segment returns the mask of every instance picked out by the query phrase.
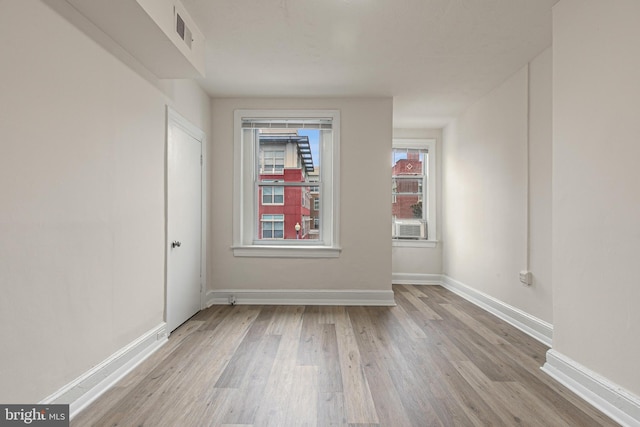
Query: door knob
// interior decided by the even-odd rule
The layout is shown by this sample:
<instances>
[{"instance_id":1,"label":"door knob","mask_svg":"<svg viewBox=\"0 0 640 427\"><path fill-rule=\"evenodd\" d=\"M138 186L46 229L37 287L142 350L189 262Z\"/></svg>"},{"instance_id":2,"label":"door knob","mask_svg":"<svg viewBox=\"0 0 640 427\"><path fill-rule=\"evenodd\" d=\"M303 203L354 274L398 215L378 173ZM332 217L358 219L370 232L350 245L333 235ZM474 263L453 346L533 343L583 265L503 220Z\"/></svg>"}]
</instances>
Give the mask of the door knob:
<instances>
[{"instance_id":1,"label":"door knob","mask_svg":"<svg viewBox=\"0 0 640 427\"><path fill-rule=\"evenodd\" d=\"M181 246L181 242L179 241L174 241L171 243L171 247L174 248L179 247Z\"/></svg>"}]
</instances>

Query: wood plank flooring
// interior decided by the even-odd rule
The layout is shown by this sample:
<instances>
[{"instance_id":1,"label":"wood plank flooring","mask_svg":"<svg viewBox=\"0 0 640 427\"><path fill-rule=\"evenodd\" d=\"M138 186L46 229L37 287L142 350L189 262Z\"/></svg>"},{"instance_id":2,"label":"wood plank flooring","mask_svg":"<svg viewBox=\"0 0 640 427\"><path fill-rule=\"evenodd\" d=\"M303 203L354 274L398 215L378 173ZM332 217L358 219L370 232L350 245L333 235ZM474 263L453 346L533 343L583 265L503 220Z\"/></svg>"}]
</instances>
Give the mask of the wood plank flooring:
<instances>
[{"instance_id":1,"label":"wood plank flooring","mask_svg":"<svg viewBox=\"0 0 640 427\"><path fill-rule=\"evenodd\" d=\"M71 421L71 426L320 426L597 426L617 425L540 371L547 347L488 313L439 286L394 286L397 307L267 306L214 306L198 314L175 331L167 344Z\"/></svg>"}]
</instances>

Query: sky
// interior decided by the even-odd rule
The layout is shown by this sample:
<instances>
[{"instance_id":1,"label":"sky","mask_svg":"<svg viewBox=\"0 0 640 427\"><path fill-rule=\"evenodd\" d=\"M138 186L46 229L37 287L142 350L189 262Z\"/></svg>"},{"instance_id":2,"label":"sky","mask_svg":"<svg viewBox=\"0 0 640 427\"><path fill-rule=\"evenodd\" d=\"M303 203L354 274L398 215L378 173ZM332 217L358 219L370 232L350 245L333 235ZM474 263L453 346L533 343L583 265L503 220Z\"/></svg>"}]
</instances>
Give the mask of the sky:
<instances>
[{"instance_id":1,"label":"sky","mask_svg":"<svg viewBox=\"0 0 640 427\"><path fill-rule=\"evenodd\" d=\"M314 167L318 167L320 165L319 142L319 130L315 129L298 129L298 134L302 136L308 136L309 139Z\"/></svg>"}]
</instances>

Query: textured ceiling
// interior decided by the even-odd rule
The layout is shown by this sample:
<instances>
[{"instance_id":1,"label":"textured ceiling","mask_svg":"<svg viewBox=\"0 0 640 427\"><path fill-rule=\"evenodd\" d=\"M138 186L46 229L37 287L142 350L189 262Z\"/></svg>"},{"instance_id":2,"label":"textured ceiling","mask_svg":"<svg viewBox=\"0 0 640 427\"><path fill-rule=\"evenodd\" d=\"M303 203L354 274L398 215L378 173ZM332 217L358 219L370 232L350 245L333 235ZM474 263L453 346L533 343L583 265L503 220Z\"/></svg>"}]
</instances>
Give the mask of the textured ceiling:
<instances>
[{"instance_id":1,"label":"textured ceiling","mask_svg":"<svg viewBox=\"0 0 640 427\"><path fill-rule=\"evenodd\" d=\"M438 127L502 82L551 44L551 8L558 0L182 0L207 39L206 78L199 81L211 96L292 97L315 96L394 96L394 127Z\"/></svg>"}]
</instances>

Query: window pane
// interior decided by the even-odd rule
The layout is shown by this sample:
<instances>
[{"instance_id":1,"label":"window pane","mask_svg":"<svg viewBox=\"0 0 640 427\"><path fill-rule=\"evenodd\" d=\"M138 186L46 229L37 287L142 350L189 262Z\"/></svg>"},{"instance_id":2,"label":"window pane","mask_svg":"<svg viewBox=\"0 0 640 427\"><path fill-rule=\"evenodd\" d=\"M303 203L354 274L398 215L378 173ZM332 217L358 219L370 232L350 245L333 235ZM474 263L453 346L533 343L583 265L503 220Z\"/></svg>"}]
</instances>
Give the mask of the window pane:
<instances>
[{"instance_id":1,"label":"window pane","mask_svg":"<svg viewBox=\"0 0 640 427\"><path fill-rule=\"evenodd\" d=\"M272 203L272 187L263 187L262 190L262 203L265 204Z\"/></svg>"},{"instance_id":2,"label":"window pane","mask_svg":"<svg viewBox=\"0 0 640 427\"><path fill-rule=\"evenodd\" d=\"M283 204L284 202L284 187L272 187L274 192L274 196L273 201L274 204Z\"/></svg>"},{"instance_id":3,"label":"window pane","mask_svg":"<svg viewBox=\"0 0 640 427\"><path fill-rule=\"evenodd\" d=\"M396 201L392 205L392 213L395 218L406 219L416 219L421 220L423 217L422 200L418 196L404 195L396 195Z\"/></svg>"},{"instance_id":4,"label":"window pane","mask_svg":"<svg viewBox=\"0 0 640 427\"><path fill-rule=\"evenodd\" d=\"M392 184L393 192L395 194L401 194L405 193L412 194L419 194L422 192L423 180L425 178L408 178L400 176L394 176Z\"/></svg>"},{"instance_id":5,"label":"window pane","mask_svg":"<svg viewBox=\"0 0 640 427\"><path fill-rule=\"evenodd\" d=\"M319 196L319 191L312 196L312 187L304 184L313 182L315 189L321 188L320 167L320 131L316 129L268 128L259 128L254 131L258 141L258 156L259 160L257 178L258 194L262 191L258 208L258 215L261 219L263 230L267 228L266 221L270 221L271 233L256 233L264 239L283 239L294 240L303 239L308 240L319 239L319 229L312 226L320 213L312 209L312 199Z\"/></svg>"}]
</instances>

